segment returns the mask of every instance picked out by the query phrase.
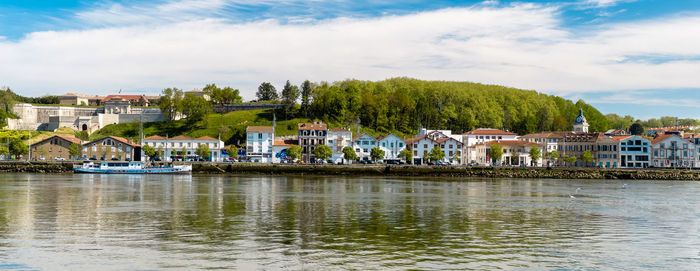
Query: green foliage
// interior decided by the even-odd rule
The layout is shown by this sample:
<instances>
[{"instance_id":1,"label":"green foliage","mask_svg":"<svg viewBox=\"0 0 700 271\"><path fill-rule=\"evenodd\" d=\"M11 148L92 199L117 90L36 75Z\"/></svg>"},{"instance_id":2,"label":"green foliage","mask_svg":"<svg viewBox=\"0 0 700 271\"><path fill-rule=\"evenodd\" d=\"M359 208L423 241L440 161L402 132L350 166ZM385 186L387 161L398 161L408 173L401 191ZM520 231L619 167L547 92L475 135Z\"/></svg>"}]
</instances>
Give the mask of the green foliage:
<instances>
[{"instance_id":1,"label":"green foliage","mask_svg":"<svg viewBox=\"0 0 700 271\"><path fill-rule=\"evenodd\" d=\"M234 158L238 158L238 149L235 145L231 145L228 150L229 156L229 157Z\"/></svg>"},{"instance_id":2,"label":"green foliage","mask_svg":"<svg viewBox=\"0 0 700 271\"><path fill-rule=\"evenodd\" d=\"M313 86L311 82L308 80L306 80L302 83L301 88L301 110L305 118L308 117L309 112L310 108L312 89L313 91Z\"/></svg>"},{"instance_id":3,"label":"green foliage","mask_svg":"<svg viewBox=\"0 0 700 271\"><path fill-rule=\"evenodd\" d=\"M74 137L78 138L84 141L88 141L89 139L89 135L87 131L75 131L74 133Z\"/></svg>"},{"instance_id":4,"label":"green foliage","mask_svg":"<svg viewBox=\"0 0 700 271\"><path fill-rule=\"evenodd\" d=\"M290 81L288 79L282 91L282 98L284 106L285 118L287 118L289 114L294 108L299 97L299 89L297 86L291 85Z\"/></svg>"},{"instance_id":5,"label":"green foliage","mask_svg":"<svg viewBox=\"0 0 700 271\"><path fill-rule=\"evenodd\" d=\"M0 155L5 156L7 156L9 153L9 149L4 145L0 145Z\"/></svg>"},{"instance_id":6,"label":"green foliage","mask_svg":"<svg viewBox=\"0 0 700 271\"><path fill-rule=\"evenodd\" d=\"M582 153L581 160L581 161L586 163L590 163L594 161L593 155L592 155L591 151L585 151Z\"/></svg>"},{"instance_id":7,"label":"green foliage","mask_svg":"<svg viewBox=\"0 0 700 271\"><path fill-rule=\"evenodd\" d=\"M371 149L370 153L370 157L371 157L373 161L381 160L384 158L385 154L385 152L378 147L375 147Z\"/></svg>"},{"instance_id":8,"label":"green foliage","mask_svg":"<svg viewBox=\"0 0 700 271\"><path fill-rule=\"evenodd\" d=\"M200 144L196 150L195 149L195 154L206 160L208 160L210 156L211 155L210 150L207 144Z\"/></svg>"},{"instance_id":9,"label":"green foliage","mask_svg":"<svg viewBox=\"0 0 700 271\"><path fill-rule=\"evenodd\" d=\"M329 146L325 145L320 145L318 146L312 150L312 152L318 160L324 160L329 159L332 155L332 150Z\"/></svg>"},{"instance_id":10,"label":"green foliage","mask_svg":"<svg viewBox=\"0 0 700 271\"><path fill-rule=\"evenodd\" d=\"M555 150L551 151L546 154L546 158L549 160L556 160L560 158L560 157L559 153Z\"/></svg>"},{"instance_id":11,"label":"green foliage","mask_svg":"<svg viewBox=\"0 0 700 271\"><path fill-rule=\"evenodd\" d=\"M561 157L563 158L563 160L568 163L571 164L577 161L577 157L575 156L569 156L565 155Z\"/></svg>"},{"instance_id":12,"label":"green foliage","mask_svg":"<svg viewBox=\"0 0 700 271\"><path fill-rule=\"evenodd\" d=\"M635 122L635 119L631 116L628 115L624 117L622 117L616 114L607 114L606 117L608 120L612 129L626 129Z\"/></svg>"},{"instance_id":13,"label":"green foliage","mask_svg":"<svg viewBox=\"0 0 700 271\"><path fill-rule=\"evenodd\" d=\"M144 145L142 148L143 151L146 156L152 159L156 154L156 149L149 145Z\"/></svg>"},{"instance_id":14,"label":"green foliage","mask_svg":"<svg viewBox=\"0 0 700 271\"><path fill-rule=\"evenodd\" d=\"M211 106L208 101L202 97L193 95L191 94L187 94L180 104L181 112L186 118L186 123L192 124L204 120L206 116L212 112Z\"/></svg>"},{"instance_id":15,"label":"green foliage","mask_svg":"<svg viewBox=\"0 0 700 271\"><path fill-rule=\"evenodd\" d=\"M348 146L345 146L342 150L344 157L345 160L356 160L359 158L355 151L352 147Z\"/></svg>"},{"instance_id":16,"label":"green foliage","mask_svg":"<svg viewBox=\"0 0 700 271\"><path fill-rule=\"evenodd\" d=\"M629 128L630 133L633 135L643 135L645 131L645 130L641 123L637 122L637 123L632 124Z\"/></svg>"},{"instance_id":17,"label":"green foliage","mask_svg":"<svg viewBox=\"0 0 700 271\"><path fill-rule=\"evenodd\" d=\"M74 143L72 143L69 147L68 149L69 153L70 156L74 158L81 156L82 152L81 145Z\"/></svg>"},{"instance_id":18,"label":"green foliage","mask_svg":"<svg viewBox=\"0 0 700 271\"><path fill-rule=\"evenodd\" d=\"M177 88L167 88L163 90L160 100L159 107L165 118L172 121L177 117L179 112L181 112L181 104L184 97L184 92Z\"/></svg>"},{"instance_id":19,"label":"green foliage","mask_svg":"<svg viewBox=\"0 0 700 271\"><path fill-rule=\"evenodd\" d=\"M490 157L493 162L496 163L500 161L503 155L503 147L499 144L492 144L490 147Z\"/></svg>"},{"instance_id":20,"label":"green foliage","mask_svg":"<svg viewBox=\"0 0 700 271\"><path fill-rule=\"evenodd\" d=\"M479 127L493 127L502 128L523 134L549 130L560 131L569 131L580 107L589 121L591 131L600 131L607 130L609 126L608 120L594 108L580 100L576 103L559 97L550 96L531 91L527 91L499 86L462 82L426 81L404 78L395 78L378 82L351 80L337 82L333 84L323 83L316 85L311 93L312 99L309 108L312 117L345 126L354 125L359 118L363 127L368 127L381 133L396 132L412 134L420 127L430 127L436 129L449 129L456 133L461 133ZM304 85L302 85L302 112L305 108L304 103Z\"/></svg>"},{"instance_id":21,"label":"green foliage","mask_svg":"<svg viewBox=\"0 0 700 271\"><path fill-rule=\"evenodd\" d=\"M258 92L257 90L256 95L258 101L274 101L278 99L278 95L276 91L276 89L271 83L267 82L263 82L258 88Z\"/></svg>"},{"instance_id":22,"label":"green foliage","mask_svg":"<svg viewBox=\"0 0 700 271\"><path fill-rule=\"evenodd\" d=\"M223 88L223 89L218 87L214 84L207 84L203 89L204 92L208 94L212 103L221 104L238 104L242 103L242 98L238 89L234 89L228 86Z\"/></svg>"},{"instance_id":23,"label":"green foliage","mask_svg":"<svg viewBox=\"0 0 700 271\"><path fill-rule=\"evenodd\" d=\"M444 159L445 158L445 154L441 149L439 146L435 146L430 152L427 156L428 160L433 161L439 161Z\"/></svg>"},{"instance_id":24,"label":"green foliage","mask_svg":"<svg viewBox=\"0 0 700 271\"><path fill-rule=\"evenodd\" d=\"M529 155L534 164L538 163L536 161L541 157L541 153L540 149L536 146L531 146L530 150L529 151Z\"/></svg>"},{"instance_id":25,"label":"green foliage","mask_svg":"<svg viewBox=\"0 0 700 271\"><path fill-rule=\"evenodd\" d=\"M402 159L408 163L411 164L413 161L413 154L411 150L405 149L399 153L398 158Z\"/></svg>"},{"instance_id":26,"label":"green foliage","mask_svg":"<svg viewBox=\"0 0 700 271\"><path fill-rule=\"evenodd\" d=\"M10 140L10 144L9 148L10 154L17 155L24 155L28 153L30 151L26 143L25 145L24 139L20 138L11 138Z\"/></svg>"},{"instance_id":27,"label":"green foliage","mask_svg":"<svg viewBox=\"0 0 700 271\"><path fill-rule=\"evenodd\" d=\"M301 153L302 151L300 147L296 145L291 145L287 150L287 156L293 161L298 159L301 157Z\"/></svg>"}]
</instances>

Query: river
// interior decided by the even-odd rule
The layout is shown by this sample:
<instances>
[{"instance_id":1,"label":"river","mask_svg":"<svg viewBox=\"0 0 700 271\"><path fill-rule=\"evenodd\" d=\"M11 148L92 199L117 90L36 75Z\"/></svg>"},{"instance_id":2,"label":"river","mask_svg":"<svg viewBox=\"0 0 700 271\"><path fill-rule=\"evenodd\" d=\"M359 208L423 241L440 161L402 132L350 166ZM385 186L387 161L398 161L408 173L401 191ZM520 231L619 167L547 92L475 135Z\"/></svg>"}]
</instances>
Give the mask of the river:
<instances>
[{"instance_id":1,"label":"river","mask_svg":"<svg viewBox=\"0 0 700 271\"><path fill-rule=\"evenodd\" d=\"M700 182L594 181L572 180L516 180L353 177L329 176L142 176L2 174L0 178L0 270L177 270L188 269L287 270L402 270L409 269L432 270L459 269L498 270L527 269L534 270L563 269L700 270Z\"/></svg>"}]
</instances>

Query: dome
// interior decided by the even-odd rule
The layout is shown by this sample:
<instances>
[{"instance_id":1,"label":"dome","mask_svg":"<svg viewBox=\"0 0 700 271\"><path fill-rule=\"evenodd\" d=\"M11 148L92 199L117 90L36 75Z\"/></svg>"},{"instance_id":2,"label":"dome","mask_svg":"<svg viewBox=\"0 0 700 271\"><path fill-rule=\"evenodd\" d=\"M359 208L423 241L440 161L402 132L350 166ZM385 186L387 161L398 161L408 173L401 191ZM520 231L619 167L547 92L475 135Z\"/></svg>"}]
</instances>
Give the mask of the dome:
<instances>
[{"instance_id":1,"label":"dome","mask_svg":"<svg viewBox=\"0 0 700 271\"><path fill-rule=\"evenodd\" d=\"M574 125L580 125L588 122L583 114L583 112L581 108L579 111L579 115L577 116L575 120Z\"/></svg>"}]
</instances>

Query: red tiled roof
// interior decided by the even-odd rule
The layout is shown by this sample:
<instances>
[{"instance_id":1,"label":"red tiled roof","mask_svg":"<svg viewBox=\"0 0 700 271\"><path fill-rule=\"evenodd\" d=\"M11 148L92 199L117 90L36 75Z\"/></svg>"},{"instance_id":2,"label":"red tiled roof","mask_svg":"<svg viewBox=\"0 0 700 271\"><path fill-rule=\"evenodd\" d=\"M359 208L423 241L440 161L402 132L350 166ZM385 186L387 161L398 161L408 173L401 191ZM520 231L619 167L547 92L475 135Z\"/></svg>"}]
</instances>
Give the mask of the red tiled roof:
<instances>
[{"instance_id":1,"label":"red tiled roof","mask_svg":"<svg viewBox=\"0 0 700 271\"><path fill-rule=\"evenodd\" d=\"M299 123L298 126L298 130L327 130L327 124L323 123L318 124L310 123Z\"/></svg>"},{"instance_id":2,"label":"red tiled roof","mask_svg":"<svg viewBox=\"0 0 700 271\"><path fill-rule=\"evenodd\" d=\"M446 138L441 138L434 141L441 144L449 140L452 140L458 142L456 139L449 137L444 137Z\"/></svg>"},{"instance_id":3,"label":"red tiled roof","mask_svg":"<svg viewBox=\"0 0 700 271\"><path fill-rule=\"evenodd\" d=\"M124 138L115 136L107 136L121 142L128 145L135 146L140 146L139 144L132 142Z\"/></svg>"},{"instance_id":4,"label":"red tiled roof","mask_svg":"<svg viewBox=\"0 0 700 271\"><path fill-rule=\"evenodd\" d=\"M494 144L498 144L502 146L521 146L525 147L532 146L543 146L542 144L538 144L536 143L518 140L496 140L494 141L490 141L488 142L475 144L474 146L481 145L485 145L490 146Z\"/></svg>"},{"instance_id":5,"label":"red tiled roof","mask_svg":"<svg viewBox=\"0 0 700 271\"><path fill-rule=\"evenodd\" d=\"M155 135L151 136L144 138L144 140L165 140L165 137L163 137L158 135Z\"/></svg>"},{"instance_id":6,"label":"red tiled roof","mask_svg":"<svg viewBox=\"0 0 700 271\"><path fill-rule=\"evenodd\" d=\"M73 137L69 136L55 135L54 135L49 137L44 138L38 142L35 143L31 145L34 145L40 143L41 143L50 139L55 138L57 137L70 142L72 143L79 144L79 145L83 143L82 142L80 139Z\"/></svg>"},{"instance_id":7,"label":"red tiled roof","mask_svg":"<svg viewBox=\"0 0 700 271\"><path fill-rule=\"evenodd\" d=\"M409 144L414 144L412 143L422 140L420 139L424 139L428 137L425 135L422 136L416 137L407 139L405 140L406 144L411 145Z\"/></svg>"},{"instance_id":8,"label":"red tiled roof","mask_svg":"<svg viewBox=\"0 0 700 271\"><path fill-rule=\"evenodd\" d=\"M485 128L481 128L483 129L478 129L464 133L463 135L518 135L515 133L509 132L501 130L495 129Z\"/></svg>"},{"instance_id":9,"label":"red tiled roof","mask_svg":"<svg viewBox=\"0 0 700 271\"><path fill-rule=\"evenodd\" d=\"M328 130L331 132L350 132L350 130L343 128L334 128L332 129Z\"/></svg>"},{"instance_id":10,"label":"red tiled roof","mask_svg":"<svg viewBox=\"0 0 700 271\"><path fill-rule=\"evenodd\" d=\"M194 138L182 135L181 135L174 137L168 139L171 140L194 140Z\"/></svg>"},{"instance_id":11,"label":"red tiled roof","mask_svg":"<svg viewBox=\"0 0 700 271\"><path fill-rule=\"evenodd\" d=\"M248 132L267 133L273 133L273 126L247 126L246 131Z\"/></svg>"},{"instance_id":12,"label":"red tiled roof","mask_svg":"<svg viewBox=\"0 0 700 271\"><path fill-rule=\"evenodd\" d=\"M523 136L519 137L522 138L562 138L565 136L561 133L553 132L540 132L542 133L527 134Z\"/></svg>"},{"instance_id":13,"label":"red tiled roof","mask_svg":"<svg viewBox=\"0 0 700 271\"><path fill-rule=\"evenodd\" d=\"M196 138L196 140L205 141L217 141L217 139L212 137L206 136L201 136L203 137Z\"/></svg>"},{"instance_id":14,"label":"red tiled roof","mask_svg":"<svg viewBox=\"0 0 700 271\"><path fill-rule=\"evenodd\" d=\"M652 145L654 145L670 137L675 136L672 134L663 134L665 135L660 135L656 137L652 140Z\"/></svg>"},{"instance_id":15,"label":"red tiled roof","mask_svg":"<svg viewBox=\"0 0 700 271\"><path fill-rule=\"evenodd\" d=\"M297 141L295 140L277 140L273 142L273 146L288 146L297 145L293 143Z\"/></svg>"}]
</instances>

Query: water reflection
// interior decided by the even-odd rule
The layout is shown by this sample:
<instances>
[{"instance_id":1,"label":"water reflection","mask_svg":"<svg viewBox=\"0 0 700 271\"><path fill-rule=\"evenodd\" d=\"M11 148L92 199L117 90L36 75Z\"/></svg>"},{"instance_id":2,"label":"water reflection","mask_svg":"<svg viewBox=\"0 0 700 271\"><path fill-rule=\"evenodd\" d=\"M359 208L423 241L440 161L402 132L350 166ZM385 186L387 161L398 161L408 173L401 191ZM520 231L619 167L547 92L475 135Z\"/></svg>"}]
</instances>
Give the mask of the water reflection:
<instances>
[{"instance_id":1,"label":"water reflection","mask_svg":"<svg viewBox=\"0 0 700 271\"><path fill-rule=\"evenodd\" d=\"M697 269L700 265L700 220L698 195L700 184L686 182L636 183L544 180L441 180L326 177L267 177L253 176L231 177L71 175L21 175L0 175L0 269L179 269L212 268L235 269L524 269Z\"/></svg>"}]
</instances>

